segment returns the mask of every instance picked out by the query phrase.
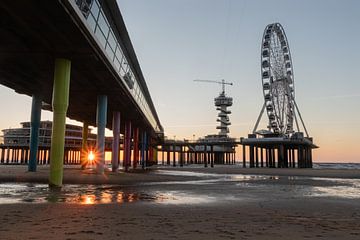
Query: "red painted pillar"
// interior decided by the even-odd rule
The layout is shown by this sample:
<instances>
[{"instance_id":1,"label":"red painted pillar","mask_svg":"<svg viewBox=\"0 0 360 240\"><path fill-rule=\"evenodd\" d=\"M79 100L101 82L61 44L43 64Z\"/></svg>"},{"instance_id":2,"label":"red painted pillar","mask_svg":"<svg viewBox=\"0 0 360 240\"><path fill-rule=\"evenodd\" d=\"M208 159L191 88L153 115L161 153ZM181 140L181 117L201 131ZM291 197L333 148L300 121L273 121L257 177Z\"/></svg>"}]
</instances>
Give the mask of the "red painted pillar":
<instances>
[{"instance_id":1,"label":"red painted pillar","mask_svg":"<svg viewBox=\"0 0 360 240\"><path fill-rule=\"evenodd\" d=\"M130 161L131 159L131 121L127 121L125 125L125 134L124 141L125 139L124 148L124 163L125 171L128 171L128 169L131 163Z\"/></svg>"},{"instance_id":2,"label":"red painted pillar","mask_svg":"<svg viewBox=\"0 0 360 240\"><path fill-rule=\"evenodd\" d=\"M134 138L133 145L134 153L133 157L134 155L133 164L133 168L136 169L137 167L137 165L139 161L139 129L137 126L135 129L134 127L133 140Z\"/></svg>"}]
</instances>

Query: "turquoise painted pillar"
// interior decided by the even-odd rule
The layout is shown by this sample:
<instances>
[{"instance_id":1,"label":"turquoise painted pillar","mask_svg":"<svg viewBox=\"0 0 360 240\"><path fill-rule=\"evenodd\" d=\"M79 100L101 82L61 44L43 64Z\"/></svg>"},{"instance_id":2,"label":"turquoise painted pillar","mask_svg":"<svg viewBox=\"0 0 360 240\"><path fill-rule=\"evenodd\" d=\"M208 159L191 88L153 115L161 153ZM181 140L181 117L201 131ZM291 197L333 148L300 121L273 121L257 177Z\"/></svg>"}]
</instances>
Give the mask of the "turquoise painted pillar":
<instances>
[{"instance_id":1,"label":"turquoise painted pillar","mask_svg":"<svg viewBox=\"0 0 360 240\"><path fill-rule=\"evenodd\" d=\"M119 166L119 146L120 128L120 112L114 112L113 115L113 120L112 125L113 135L112 154L112 170L113 172L117 171L117 170Z\"/></svg>"},{"instance_id":2,"label":"turquoise painted pillar","mask_svg":"<svg viewBox=\"0 0 360 240\"><path fill-rule=\"evenodd\" d=\"M30 158L28 166L28 171L32 172L36 172L37 164L37 159L38 143L39 137L38 139L39 134L39 130L41 117L41 107L42 101L39 95L34 94L32 97L31 121L30 124Z\"/></svg>"},{"instance_id":3,"label":"turquoise painted pillar","mask_svg":"<svg viewBox=\"0 0 360 240\"><path fill-rule=\"evenodd\" d=\"M64 153L65 131L65 126L66 114L68 106L69 97L70 77L71 61L64 59L56 59L55 64L54 79L52 100L53 116L52 135L51 139L50 168L49 185L55 187L61 187L63 178L63 165Z\"/></svg>"},{"instance_id":4,"label":"turquoise painted pillar","mask_svg":"<svg viewBox=\"0 0 360 240\"><path fill-rule=\"evenodd\" d=\"M97 99L97 147L97 153L98 159L96 159L96 169L97 173L102 174L104 173L105 157L105 131L107 119L107 96L105 95L99 95Z\"/></svg>"}]
</instances>

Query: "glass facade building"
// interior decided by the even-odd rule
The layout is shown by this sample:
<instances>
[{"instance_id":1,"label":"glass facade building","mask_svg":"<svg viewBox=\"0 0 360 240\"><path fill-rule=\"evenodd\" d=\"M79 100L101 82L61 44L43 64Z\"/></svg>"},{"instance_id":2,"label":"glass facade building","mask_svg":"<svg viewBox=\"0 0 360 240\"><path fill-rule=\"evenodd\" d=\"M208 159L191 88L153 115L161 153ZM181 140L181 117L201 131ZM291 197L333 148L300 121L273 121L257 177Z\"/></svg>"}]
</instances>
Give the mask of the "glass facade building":
<instances>
[{"instance_id":1,"label":"glass facade building","mask_svg":"<svg viewBox=\"0 0 360 240\"><path fill-rule=\"evenodd\" d=\"M146 117L149 122L157 132L162 132L161 126L159 126L152 110L149 105L142 85L131 61L126 53L126 49L123 45L116 28L111 26L110 22L107 17L100 1L96 0L73 0L81 12L83 19L86 23L88 30L93 33L97 41L100 46L120 78L123 82L127 89L131 94L137 104Z\"/></svg>"}]
</instances>

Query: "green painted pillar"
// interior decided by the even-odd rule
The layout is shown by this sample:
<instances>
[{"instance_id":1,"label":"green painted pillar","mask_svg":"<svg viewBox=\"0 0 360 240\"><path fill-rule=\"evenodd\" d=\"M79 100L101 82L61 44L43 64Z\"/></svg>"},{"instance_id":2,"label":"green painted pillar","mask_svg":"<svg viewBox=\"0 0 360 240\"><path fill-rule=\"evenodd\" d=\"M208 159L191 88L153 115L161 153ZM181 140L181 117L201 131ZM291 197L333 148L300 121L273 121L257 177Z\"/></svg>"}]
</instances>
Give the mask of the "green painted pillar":
<instances>
[{"instance_id":1,"label":"green painted pillar","mask_svg":"<svg viewBox=\"0 0 360 240\"><path fill-rule=\"evenodd\" d=\"M64 153L65 131L66 112L68 107L69 95L70 77L71 61L64 59L56 59L55 62L54 80L53 89L52 102L53 114L52 137L51 136L50 168L49 185L52 187L61 187L63 178L63 165Z\"/></svg>"},{"instance_id":2,"label":"green painted pillar","mask_svg":"<svg viewBox=\"0 0 360 240\"><path fill-rule=\"evenodd\" d=\"M87 149L88 131L88 123L84 122L83 124L82 135L82 145L80 161L81 161L81 169L85 169L87 165L87 161L88 155Z\"/></svg>"}]
</instances>

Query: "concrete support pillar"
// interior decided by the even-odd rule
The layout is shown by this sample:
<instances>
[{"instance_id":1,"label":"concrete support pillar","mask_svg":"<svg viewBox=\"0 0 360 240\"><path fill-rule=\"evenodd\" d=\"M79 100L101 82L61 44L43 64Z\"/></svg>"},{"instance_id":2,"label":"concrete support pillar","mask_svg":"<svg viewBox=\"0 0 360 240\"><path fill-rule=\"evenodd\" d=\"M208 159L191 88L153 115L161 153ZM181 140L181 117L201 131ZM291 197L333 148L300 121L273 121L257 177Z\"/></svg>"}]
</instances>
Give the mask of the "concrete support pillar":
<instances>
[{"instance_id":1,"label":"concrete support pillar","mask_svg":"<svg viewBox=\"0 0 360 240\"><path fill-rule=\"evenodd\" d=\"M265 148L265 167L269 167L269 149L267 148Z\"/></svg>"},{"instance_id":2,"label":"concrete support pillar","mask_svg":"<svg viewBox=\"0 0 360 240\"><path fill-rule=\"evenodd\" d=\"M297 162L298 168L302 168L303 166L303 159L302 148L300 145L297 150Z\"/></svg>"},{"instance_id":3,"label":"concrete support pillar","mask_svg":"<svg viewBox=\"0 0 360 240\"><path fill-rule=\"evenodd\" d=\"M5 159L5 148L1 148L1 163L4 163Z\"/></svg>"},{"instance_id":4,"label":"concrete support pillar","mask_svg":"<svg viewBox=\"0 0 360 240\"><path fill-rule=\"evenodd\" d=\"M116 172L118 170L119 166L119 158L120 132L120 112L116 112L118 111L114 112L113 111L112 128L113 134L112 153L112 162L111 160L112 166L112 172Z\"/></svg>"},{"instance_id":5,"label":"concrete support pillar","mask_svg":"<svg viewBox=\"0 0 360 240\"><path fill-rule=\"evenodd\" d=\"M40 96L38 95L33 95L32 98L31 120L30 123L30 147L29 145L30 151L30 158L28 166L28 171L32 172L36 172L37 164L37 152L38 148L39 130L41 118L41 109L42 101Z\"/></svg>"},{"instance_id":6,"label":"concrete support pillar","mask_svg":"<svg viewBox=\"0 0 360 240\"><path fill-rule=\"evenodd\" d=\"M14 154L13 163L16 163L17 161L17 149L14 148L13 152L14 150Z\"/></svg>"},{"instance_id":7,"label":"concrete support pillar","mask_svg":"<svg viewBox=\"0 0 360 240\"><path fill-rule=\"evenodd\" d=\"M99 95L97 98L97 108L96 117L97 123L97 133L96 150L98 159L96 159L96 170L98 174L102 174L104 173L105 161L105 131L107 120L107 96L105 95Z\"/></svg>"},{"instance_id":8,"label":"concrete support pillar","mask_svg":"<svg viewBox=\"0 0 360 240\"><path fill-rule=\"evenodd\" d=\"M176 165L176 152L175 149L176 151L176 147L174 144L173 147L173 167L177 166Z\"/></svg>"},{"instance_id":9,"label":"concrete support pillar","mask_svg":"<svg viewBox=\"0 0 360 240\"><path fill-rule=\"evenodd\" d=\"M308 168L308 152L307 147L304 147L303 150L303 160L304 158L303 166L304 168Z\"/></svg>"},{"instance_id":10,"label":"concrete support pillar","mask_svg":"<svg viewBox=\"0 0 360 240\"><path fill-rule=\"evenodd\" d=\"M208 166L207 151L207 145L204 145L204 167L207 167Z\"/></svg>"},{"instance_id":11,"label":"concrete support pillar","mask_svg":"<svg viewBox=\"0 0 360 240\"><path fill-rule=\"evenodd\" d=\"M9 149L9 156L11 156L9 160L9 163L13 163L14 155L13 149L11 149L13 148Z\"/></svg>"},{"instance_id":12,"label":"concrete support pillar","mask_svg":"<svg viewBox=\"0 0 360 240\"><path fill-rule=\"evenodd\" d=\"M83 122L82 137L82 142L81 157L81 169L85 169L87 164L88 158L87 144L88 136L88 124L87 122Z\"/></svg>"},{"instance_id":13,"label":"concrete support pillar","mask_svg":"<svg viewBox=\"0 0 360 240\"><path fill-rule=\"evenodd\" d=\"M55 64L54 78L53 91L52 101L53 117L52 134L51 141L51 161L50 166L49 185L55 187L62 187L63 171L64 147L65 139L65 126L66 114L68 106L69 96L70 79L70 75L71 61L64 59L56 59Z\"/></svg>"},{"instance_id":14,"label":"concrete support pillar","mask_svg":"<svg viewBox=\"0 0 360 240\"><path fill-rule=\"evenodd\" d=\"M42 166L43 162L43 150L39 149L38 152L39 160L39 164L41 164ZM17 154L16 152L16 156L17 158Z\"/></svg>"},{"instance_id":15,"label":"concrete support pillar","mask_svg":"<svg viewBox=\"0 0 360 240\"><path fill-rule=\"evenodd\" d=\"M249 151L250 156L249 154L250 157L250 168L253 168L255 166L254 163L254 146L250 146L250 150L249 148L250 152Z\"/></svg>"},{"instance_id":16,"label":"concrete support pillar","mask_svg":"<svg viewBox=\"0 0 360 240\"><path fill-rule=\"evenodd\" d=\"M161 156L162 154L162 165L166 164L165 163L165 153L162 148L161 154L162 152Z\"/></svg>"},{"instance_id":17,"label":"concrete support pillar","mask_svg":"<svg viewBox=\"0 0 360 240\"><path fill-rule=\"evenodd\" d=\"M183 150L183 146L180 146L180 156L179 157L180 167L183 167L184 159Z\"/></svg>"},{"instance_id":18,"label":"concrete support pillar","mask_svg":"<svg viewBox=\"0 0 360 240\"><path fill-rule=\"evenodd\" d=\"M169 149L166 153L167 163L167 165L170 165L170 153Z\"/></svg>"},{"instance_id":19,"label":"concrete support pillar","mask_svg":"<svg viewBox=\"0 0 360 240\"><path fill-rule=\"evenodd\" d=\"M243 156L243 168L246 168L246 147L247 146L243 145L243 152L242 150Z\"/></svg>"},{"instance_id":20,"label":"concrete support pillar","mask_svg":"<svg viewBox=\"0 0 360 240\"><path fill-rule=\"evenodd\" d=\"M9 164L10 158L10 150L9 146L6 150L6 164Z\"/></svg>"},{"instance_id":21,"label":"concrete support pillar","mask_svg":"<svg viewBox=\"0 0 360 240\"><path fill-rule=\"evenodd\" d=\"M211 155L210 164L212 169L214 166L214 157L215 159L214 154L214 147L215 146L211 145Z\"/></svg>"},{"instance_id":22,"label":"concrete support pillar","mask_svg":"<svg viewBox=\"0 0 360 240\"><path fill-rule=\"evenodd\" d=\"M268 167L271 168L272 166L272 152L271 148L268 148Z\"/></svg>"},{"instance_id":23,"label":"concrete support pillar","mask_svg":"<svg viewBox=\"0 0 360 240\"><path fill-rule=\"evenodd\" d=\"M24 162L24 150L25 149L21 148L20 160L20 164L23 164Z\"/></svg>"},{"instance_id":24,"label":"concrete support pillar","mask_svg":"<svg viewBox=\"0 0 360 240\"><path fill-rule=\"evenodd\" d=\"M278 148L278 168L283 168L285 167L284 160L285 160L284 153L284 146L282 145L281 144Z\"/></svg>"},{"instance_id":25,"label":"concrete support pillar","mask_svg":"<svg viewBox=\"0 0 360 240\"><path fill-rule=\"evenodd\" d=\"M265 149L261 148L260 149L260 164L261 168L264 167L264 161L263 150Z\"/></svg>"},{"instance_id":26,"label":"concrete support pillar","mask_svg":"<svg viewBox=\"0 0 360 240\"><path fill-rule=\"evenodd\" d=\"M255 164L256 168L259 168L259 162L258 149L259 148L255 147Z\"/></svg>"},{"instance_id":27,"label":"concrete support pillar","mask_svg":"<svg viewBox=\"0 0 360 240\"><path fill-rule=\"evenodd\" d=\"M292 167L295 168L296 167L295 156L295 149L293 149L291 150L292 154L291 152L292 158Z\"/></svg>"},{"instance_id":28,"label":"concrete support pillar","mask_svg":"<svg viewBox=\"0 0 360 240\"><path fill-rule=\"evenodd\" d=\"M128 171L129 168L131 163L131 130L132 126L131 121L127 121L125 124L125 131L124 142L125 140L124 149L124 163L125 171Z\"/></svg>"}]
</instances>

